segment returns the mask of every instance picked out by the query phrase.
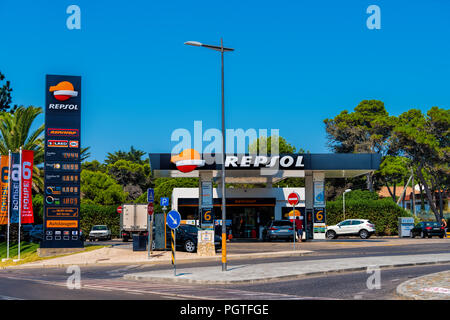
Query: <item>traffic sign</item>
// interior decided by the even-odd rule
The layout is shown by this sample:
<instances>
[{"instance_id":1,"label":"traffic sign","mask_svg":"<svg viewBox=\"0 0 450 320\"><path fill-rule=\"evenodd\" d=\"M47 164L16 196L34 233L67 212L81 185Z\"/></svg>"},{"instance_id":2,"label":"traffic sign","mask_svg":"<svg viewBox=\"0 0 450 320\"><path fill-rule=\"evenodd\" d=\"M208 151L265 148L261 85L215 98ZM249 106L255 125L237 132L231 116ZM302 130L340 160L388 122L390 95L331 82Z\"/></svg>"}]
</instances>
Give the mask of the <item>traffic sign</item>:
<instances>
[{"instance_id":1,"label":"traffic sign","mask_svg":"<svg viewBox=\"0 0 450 320\"><path fill-rule=\"evenodd\" d=\"M167 217L166 222L170 229L177 229L181 222L181 217L179 213L175 210L171 210L167 215Z\"/></svg>"},{"instance_id":2,"label":"traffic sign","mask_svg":"<svg viewBox=\"0 0 450 320\"><path fill-rule=\"evenodd\" d=\"M153 203L154 201L154 189L152 188L148 188L147 193L147 202L149 203Z\"/></svg>"},{"instance_id":3,"label":"traffic sign","mask_svg":"<svg viewBox=\"0 0 450 320\"><path fill-rule=\"evenodd\" d=\"M151 215L154 213L154 207L153 203L149 203L148 206L148 214Z\"/></svg>"},{"instance_id":4,"label":"traffic sign","mask_svg":"<svg viewBox=\"0 0 450 320\"><path fill-rule=\"evenodd\" d=\"M160 205L164 207L165 206L169 206L169 198L167 197L161 197L160 200Z\"/></svg>"},{"instance_id":5,"label":"traffic sign","mask_svg":"<svg viewBox=\"0 0 450 320\"><path fill-rule=\"evenodd\" d=\"M117 213L121 214L122 212L122 206L119 206L117 209Z\"/></svg>"},{"instance_id":6,"label":"traffic sign","mask_svg":"<svg viewBox=\"0 0 450 320\"><path fill-rule=\"evenodd\" d=\"M295 192L293 192L288 195L288 203L292 205L293 206L297 205L298 204L300 200L300 196Z\"/></svg>"}]
</instances>

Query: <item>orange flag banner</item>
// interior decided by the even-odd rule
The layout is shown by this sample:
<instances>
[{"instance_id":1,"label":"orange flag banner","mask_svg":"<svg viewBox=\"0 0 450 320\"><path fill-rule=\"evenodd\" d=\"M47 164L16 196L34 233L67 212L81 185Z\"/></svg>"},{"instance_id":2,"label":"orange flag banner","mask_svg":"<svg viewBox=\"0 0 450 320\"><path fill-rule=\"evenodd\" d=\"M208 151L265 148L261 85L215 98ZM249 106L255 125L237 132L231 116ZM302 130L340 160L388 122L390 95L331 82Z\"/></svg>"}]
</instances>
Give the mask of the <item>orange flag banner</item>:
<instances>
[{"instance_id":1,"label":"orange flag banner","mask_svg":"<svg viewBox=\"0 0 450 320\"><path fill-rule=\"evenodd\" d=\"M0 165L0 197L1 195L0 202L0 225L4 225L8 224L8 208L9 204L8 202L9 168L9 156L1 156Z\"/></svg>"}]
</instances>

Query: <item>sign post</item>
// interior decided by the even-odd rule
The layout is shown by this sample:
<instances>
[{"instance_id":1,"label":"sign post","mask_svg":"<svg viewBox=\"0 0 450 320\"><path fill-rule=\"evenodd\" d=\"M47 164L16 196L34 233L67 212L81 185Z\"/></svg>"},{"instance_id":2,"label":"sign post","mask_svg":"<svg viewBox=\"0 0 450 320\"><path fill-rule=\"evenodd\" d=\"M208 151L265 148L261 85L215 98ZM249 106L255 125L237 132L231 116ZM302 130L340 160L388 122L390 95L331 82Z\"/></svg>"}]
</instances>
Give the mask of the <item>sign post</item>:
<instances>
[{"instance_id":1,"label":"sign post","mask_svg":"<svg viewBox=\"0 0 450 320\"><path fill-rule=\"evenodd\" d=\"M288 203L292 205L293 207L293 228L294 232L293 239L293 248L295 252L295 245L296 239L295 241L296 235L296 224L295 226L296 220L295 205L299 203L300 199L300 197L297 192L293 192L288 195Z\"/></svg>"},{"instance_id":2,"label":"sign post","mask_svg":"<svg viewBox=\"0 0 450 320\"><path fill-rule=\"evenodd\" d=\"M148 259L150 259L150 256L152 252L152 248L153 232L153 217L154 209L153 202L152 202L148 204L148 247Z\"/></svg>"},{"instance_id":3,"label":"sign post","mask_svg":"<svg viewBox=\"0 0 450 320\"><path fill-rule=\"evenodd\" d=\"M81 163L80 159L81 151L81 78L80 76L46 75L45 132L44 175L44 188L45 192L43 222L44 236L41 242L40 248L83 248L84 244L80 236L80 183Z\"/></svg>"},{"instance_id":4,"label":"sign post","mask_svg":"<svg viewBox=\"0 0 450 320\"><path fill-rule=\"evenodd\" d=\"M167 224L171 230L171 241L172 259L172 263L174 266L174 276L176 276L176 260L175 256L176 248L176 230L179 226L181 222L181 217L179 213L175 210L171 210L167 215Z\"/></svg>"},{"instance_id":5,"label":"sign post","mask_svg":"<svg viewBox=\"0 0 450 320\"><path fill-rule=\"evenodd\" d=\"M169 198L167 197L161 197L160 200L160 205L162 208L164 216L164 248L167 249L167 241L166 237L167 235L166 228L167 222L166 218L167 218L166 214L167 208L169 205Z\"/></svg>"}]
</instances>

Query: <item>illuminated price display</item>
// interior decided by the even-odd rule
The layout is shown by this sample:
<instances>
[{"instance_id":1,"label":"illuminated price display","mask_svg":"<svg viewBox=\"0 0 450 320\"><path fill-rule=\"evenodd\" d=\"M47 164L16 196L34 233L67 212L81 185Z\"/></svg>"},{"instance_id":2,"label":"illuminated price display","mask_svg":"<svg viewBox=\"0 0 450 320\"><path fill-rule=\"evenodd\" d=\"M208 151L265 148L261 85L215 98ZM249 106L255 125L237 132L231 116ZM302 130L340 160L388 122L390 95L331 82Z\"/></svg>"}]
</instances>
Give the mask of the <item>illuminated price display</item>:
<instances>
[{"instance_id":1,"label":"illuminated price display","mask_svg":"<svg viewBox=\"0 0 450 320\"><path fill-rule=\"evenodd\" d=\"M47 150L46 153L46 159L49 161L69 161L78 162L79 160L79 152L74 151L58 150Z\"/></svg>"},{"instance_id":2,"label":"illuminated price display","mask_svg":"<svg viewBox=\"0 0 450 320\"><path fill-rule=\"evenodd\" d=\"M81 128L81 76L46 75L45 91L46 95L45 110L45 142L44 165L45 175L44 188L45 192L44 201L44 237L41 242L41 248L76 248L83 247L83 242L79 237L80 219L79 215L80 207L80 173L81 169L80 156ZM70 95L61 94L69 91Z\"/></svg>"},{"instance_id":3,"label":"illuminated price display","mask_svg":"<svg viewBox=\"0 0 450 320\"><path fill-rule=\"evenodd\" d=\"M50 163L46 163L46 167L47 171L79 171L80 165L77 163L68 163L52 162L48 162Z\"/></svg>"},{"instance_id":4,"label":"illuminated price display","mask_svg":"<svg viewBox=\"0 0 450 320\"><path fill-rule=\"evenodd\" d=\"M79 193L79 187L77 186L47 186L46 191L47 194L50 195L78 195Z\"/></svg>"}]
</instances>

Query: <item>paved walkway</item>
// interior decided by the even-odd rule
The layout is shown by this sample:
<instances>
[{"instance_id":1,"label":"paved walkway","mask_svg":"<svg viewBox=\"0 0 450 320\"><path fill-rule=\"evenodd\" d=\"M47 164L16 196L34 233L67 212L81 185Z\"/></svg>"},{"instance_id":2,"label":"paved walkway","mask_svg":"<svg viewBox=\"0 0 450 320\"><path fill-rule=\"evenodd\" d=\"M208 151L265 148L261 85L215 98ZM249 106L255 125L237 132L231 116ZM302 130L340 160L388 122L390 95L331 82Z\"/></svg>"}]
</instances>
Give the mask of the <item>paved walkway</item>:
<instances>
[{"instance_id":1,"label":"paved walkway","mask_svg":"<svg viewBox=\"0 0 450 320\"><path fill-rule=\"evenodd\" d=\"M408 299L421 300L450 300L450 271L446 271L432 274L409 280L403 283L397 287L397 293L402 296Z\"/></svg>"},{"instance_id":2,"label":"paved walkway","mask_svg":"<svg viewBox=\"0 0 450 320\"><path fill-rule=\"evenodd\" d=\"M167 270L153 271L138 273L131 273L124 276L125 279L149 281L161 280L165 281L208 284L223 284L246 283L270 281L269 280L295 278L310 275L361 270L365 270L369 267L391 267L410 266L424 264L445 263L450 262L450 253L443 254L411 255L392 256L334 259L299 261L276 263L248 264L236 265L230 266L227 272L222 272L220 265L212 267L186 268L181 267L177 269L177 276L174 276L174 271L171 269Z\"/></svg>"},{"instance_id":3,"label":"paved walkway","mask_svg":"<svg viewBox=\"0 0 450 320\"><path fill-rule=\"evenodd\" d=\"M10 268L31 268L54 267L61 267L71 265L125 265L146 263L151 264L166 263L170 263L171 259L171 251L153 251L149 260L147 251L134 252L130 248L124 247L106 247L100 249L46 260L42 260L16 266ZM227 255L228 259L239 258L252 259L263 258L297 256L301 256L313 252L306 250L292 250L290 251L268 252L245 253L231 254ZM176 258L178 262L193 262L210 260L217 261L221 261L221 252L217 253L215 257L210 257L200 256L195 253L189 253L181 251L176 251Z\"/></svg>"}]
</instances>

